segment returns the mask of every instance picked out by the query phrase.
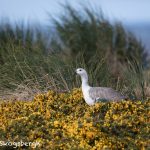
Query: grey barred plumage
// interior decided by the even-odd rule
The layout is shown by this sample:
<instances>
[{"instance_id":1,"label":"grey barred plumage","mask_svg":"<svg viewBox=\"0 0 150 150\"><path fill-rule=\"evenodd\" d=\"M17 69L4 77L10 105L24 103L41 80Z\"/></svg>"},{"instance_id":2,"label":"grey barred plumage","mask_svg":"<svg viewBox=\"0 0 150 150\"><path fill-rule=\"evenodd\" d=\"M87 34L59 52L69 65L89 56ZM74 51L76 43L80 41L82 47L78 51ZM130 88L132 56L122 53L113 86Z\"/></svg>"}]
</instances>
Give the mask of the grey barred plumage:
<instances>
[{"instance_id":1,"label":"grey barred plumage","mask_svg":"<svg viewBox=\"0 0 150 150\"><path fill-rule=\"evenodd\" d=\"M118 92L111 88L103 87L91 87L89 91L89 96L96 101L99 99L104 99L109 101L113 100L114 101L120 101L121 99L125 99L125 96L124 96Z\"/></svg>"},{"instance_id":2,"label":"grey barred plumage","mask_svg":"<svg viewBox=\"0 0 150 150\"><path fill-rule=\"evenodd\" d=\"M86 71L82 68L78 68L75 72L81 76L82 84L82 88L83 96L85 100L88 105L94 105L98 100L99 99L103 99L109 101L119 101L126 98L124 97L126 96L124 96L118 92L111 88L103 87L93 87L89 86L88 81L88 76Z\"/></svg>"}]
</instances>

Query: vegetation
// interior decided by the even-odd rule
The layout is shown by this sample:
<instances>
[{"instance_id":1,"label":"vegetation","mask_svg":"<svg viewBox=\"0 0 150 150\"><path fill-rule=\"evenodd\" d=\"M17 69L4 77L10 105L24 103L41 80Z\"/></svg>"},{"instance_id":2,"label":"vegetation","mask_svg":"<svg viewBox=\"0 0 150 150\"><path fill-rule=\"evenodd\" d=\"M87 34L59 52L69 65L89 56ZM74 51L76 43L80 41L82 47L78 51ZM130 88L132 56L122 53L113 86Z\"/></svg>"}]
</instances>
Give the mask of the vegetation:
<instances>
[{"instance_id":1,"label":"vegetation","mask_svg":"<svg viewBox=\"0 0 150 150\"><path fill-rule=\"evenodd\" d=\"M71 89L80 85L79 79L74 76L74 70L78 67L82 67L86 68L89 74L90 82L91 85L99 86L109 86L121 91L126 94L135 98L137 97L135 89L141 91L139 97L143 98L147 96L144 89L149 83L149 79L145 81L145 74L143 74L144 69L148 66L147 56L143 46L131 33L126 32L122 25L120 23L112 24L104 18L103 13L97 14L86 8L84 10L81 14L69 6L66 5L67 15L59 17L59 20L53 19L54 26L56 30L54 35L51 29L47 35L40 27L25 26L22 24L13 26L7 22L2 22L0 25L0 83L0 96L7 99L6 95L14 96L15 99L32 99L34 94L43 91L54 89L57 91L70 91ZM135 61L138 68L142 68L139 78L138 74L140 73L134 70Z\"/></svg>"},{"instance_id":2,"label":"vegetation","mask_svg":"<svg viewBox=\"0 0 150 150\"><path fill-rule=\"evenodd\" d=\"M133 149L146 149L149 145L148 141L150 129L148 125L149 108L150 104L148 97L150 97L150 75L148 69L149 64L145 50L141 42L137 40L133 34L127 32L120 23L111 24L107 19L105 19L102 13L97 14L89 9L85 8L81 14L69 6L64 6L67 12L65 16L61 15L58 20L52 19L56 31L52 32L53 28L45 32L41 27L18 25L12 25L8 22L1 22L0 27L0 147L3 141L19 142L21 140L25 142L39 142L37 149ZM81 90L73 88L81 86L79 78L74 75L75 69L79 67L83 67L88 71L90 84L96 86L108 86L120 91L133 100L121 101L116 103L112 102L104 103L100 102L93 106L89 107L83 100ZM26 147L20 147L22 150ZM25 148L31 149L30 146ZM7 149L9 147L2 147Z\"/></svg>"},{"instance_id":3,"label":"vegetation","mask_svg":"<svg viewBox=\"0 0 150 150\"><path fill-rule=\"evenodd\" d=\"M79 53L83 54L84 59L87 65L88 64L95 63L99 63L100 59L106 58L107 64L108 64L112 67L118 63L124 64L125 63L129 60L131 61L136 59L140 64L144 65L147 63L147 59L145 50L140 41L138 41L132 33L127 33L121 24L122 23L117 23L113 24L106 20L102 14L97 14L86 8L85 8L83 13L77 11L71 7L70 6L66 6L65 8L67 12L66 12L64 16L61 16L59 20L54 19L54 25L55 25L62 43L60 45L60 43L56 41L56 45L58 45L58 48L65 52L66 50L70 52L70 57L75 58ZM99 60L96 62L95 58Z\"/></svg>"},{"instance_id":4,"label":"vegetation","mask_svg":"<svg viewBox=\"0 0 150 150\"><path fill-rule=\"evenodd\" d=\"M150 129L148 125L149 119L149 115L150 100L145 100L144 102L138 101L122 101L117 103L113 102L100 102L93 106L88 106L84 101L82 97L81 89L74 89L69 93L57 93L53 91L49 91L44 94L40 94L35 96L33 101L6 101L0 103L0 140L4 141L8 141L16 142L20 141L20 139L24 142L39 142L39 144L35 149L90 149L94 150L99 149L141 149L147 149L149 145L149 141L150 135L149 136ZM31 147L21 147L22 149L26 148L31 150ZM12 147L16 147L13 144Z\"/></svg>"}]
</instances>

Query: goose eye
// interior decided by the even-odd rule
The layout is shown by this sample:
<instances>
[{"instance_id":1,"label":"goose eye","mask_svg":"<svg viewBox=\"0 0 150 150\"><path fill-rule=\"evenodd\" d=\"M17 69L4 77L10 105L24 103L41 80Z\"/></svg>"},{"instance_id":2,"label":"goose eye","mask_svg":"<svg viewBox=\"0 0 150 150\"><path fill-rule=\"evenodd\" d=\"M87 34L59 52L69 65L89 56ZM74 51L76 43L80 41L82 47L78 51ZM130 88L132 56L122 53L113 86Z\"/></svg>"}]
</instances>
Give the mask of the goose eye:
<instances>
[{"instance_id":1,"label":"goose eye","mask_svg":"<svg viewBox=\"0 0 150 150\"><path fill-rule=\"evenodd\" d=\"M78 71L83 71L81 69Z\"/></svg>"}]
</instances>

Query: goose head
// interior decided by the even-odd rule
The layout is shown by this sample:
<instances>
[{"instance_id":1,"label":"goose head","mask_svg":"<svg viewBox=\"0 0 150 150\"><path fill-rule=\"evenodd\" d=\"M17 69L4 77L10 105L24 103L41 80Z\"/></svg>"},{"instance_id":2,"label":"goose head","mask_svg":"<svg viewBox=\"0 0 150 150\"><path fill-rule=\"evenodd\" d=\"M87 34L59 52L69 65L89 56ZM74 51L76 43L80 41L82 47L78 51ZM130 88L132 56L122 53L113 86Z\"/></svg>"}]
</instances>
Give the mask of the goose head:
<instances>
[{"instance_id":1,"label":"goose head","mask_svg":"<svg viewBox=\"0 0 150 150\"><path fill-rule=\"evenodd\" d=\"M76 73L81 76L83 76L87 74L86 70L82 68L78 68L77 70L76 68Z\"/></svg>"},{"instance_id":2,"label":"goose head","mask_svg":"<svg viewBox=\"0 0 150 150\"><path fill-rule=\"evenodd\" d=\"M88 80L88 76L86 70L82 68L78 68L77 70L76 68L76 73L81 76L82 83L86 82L87 84Z\"/></svg>"}]
</instances>

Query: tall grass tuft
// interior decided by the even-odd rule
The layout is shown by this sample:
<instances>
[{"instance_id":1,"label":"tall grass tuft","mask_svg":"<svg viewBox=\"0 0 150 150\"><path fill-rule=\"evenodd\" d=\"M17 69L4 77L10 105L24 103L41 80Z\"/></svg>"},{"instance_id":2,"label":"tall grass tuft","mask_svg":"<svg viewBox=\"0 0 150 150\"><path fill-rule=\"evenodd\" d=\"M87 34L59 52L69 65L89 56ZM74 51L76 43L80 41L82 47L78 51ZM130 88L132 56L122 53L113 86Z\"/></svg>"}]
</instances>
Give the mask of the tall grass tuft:
<instances>
[{"instance_id":1,"label":"tall grass tuft","mask_svg":"<svg viewBox=\"0 0 150 150\"><path fill-rule=\"evenodd\" d=\"M150 88L149 90L150 83L149 85L150 78L148 69L144 69L143 65L142 65L138 62L136 58L132 61L128 60L128 66L127 64L126 68L123 68L124 78L126 79L124 85L128 86L127 87L127 91L126 91L131 98L135 99L139 99L144 100L149 97L150 97Z\"/></svg>"},{"instance_id":2,"label":"tall grass tuft","mask_svg":"<svg viewBox=\"0 0 150 150\"><path fill-rule=\"evenodd\" d=\"M145 50L141 43L130 33L126 32L122 25L119 23L112 24L106 19L102 13L97 14L87 8L83 9L82 13L77 12L76 10L69 6L65 6L65 10L67 11L67 15L61 16L59 20L53 19L56 32L54 37L54 33L48 29L45 33L41 27L27 26L20 24L12 25L8 22L2 23L0 25L0 96L5 96L9 94L14 95L23 95L19 98L31 99L34 94L52 89L58 92L69 91L75 87L80 87L81 82L79 78L74 75L75 69L79 67L82 67L86 69L89 75L89 79L90 85L97 86L103 86L112 87L118 90L125 92L129 95L136 96L135 92L128 90L136 87L134 82L138 83L138 86L142 87L141 90L143 90L143 82L141 80L146 65L148 64ZM141 75L137 72L136 65L129 67L129 59L132 65L134 63L135 57L138 65L143 66ZM130 75L135 79L133 82L128 81ZM141 92L143 99L145 96L144 91Z\"/></svg>"},{"instance_id":3,"label":"tall grass tuft","mask_svg":"<svg viewBox=\"0 0 150 150\"><path fill-rule=\"evenodd\" d=\"M91 10L87 8L82 8L83 12L77 11L73 8L72 7L67 5L68 6L64 6L66 11L66 15L61 15L59 19L53 19L61 41L61 44L56 41L57 44L59 48L63 51L69 51L72 58L76 57L78 54L82 52L86 63L90 63L92 57L95 55L99 57L99 59L106 57L108 63L114 68L113 70L117 69L116 64L120 63L122 64L126 63L128 59L132 60L134 58L138 59L139 62L145 64L147 63L146 54L145 50L142 44L137 40L133 34L127 32L121 24L122 23L117 23L113 24L108 21L104 16L102 12L98 14Z\"/></svg>"}]
</instances>

